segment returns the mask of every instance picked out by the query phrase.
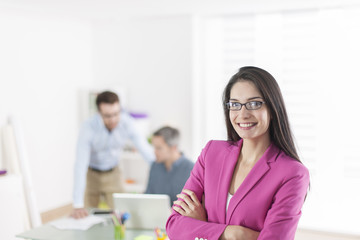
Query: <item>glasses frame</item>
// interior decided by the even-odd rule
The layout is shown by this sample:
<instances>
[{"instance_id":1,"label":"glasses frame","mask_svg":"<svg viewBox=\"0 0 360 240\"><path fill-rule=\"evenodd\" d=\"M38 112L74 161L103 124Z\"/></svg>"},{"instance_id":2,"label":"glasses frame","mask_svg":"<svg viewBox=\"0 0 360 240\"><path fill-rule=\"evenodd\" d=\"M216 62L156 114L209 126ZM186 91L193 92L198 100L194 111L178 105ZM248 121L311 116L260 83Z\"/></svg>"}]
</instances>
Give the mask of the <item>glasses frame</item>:
<instances>
[{"instance_id":1,"label":"glasses frame","mask_svg":"<svg viewBox=\"0 0 360 240\"><path fill-rule=\"evenodd\" d=\"M235 103L234 102L230 102L230 101L226 103L227 109L231 111L240 111L242 108L242 106L245 106L246 109L251 111L260 109L265 102L263 101L250 101L245 103L235 102L239 104L239 109L231 109L230 106L231 103ZM252 102L261 103L260 107L259 107L255 109L249 109L248 107L250 103L254 103Z\"/></svg>"},{"instance_id":2,"label":"glasses frame","mask_svg":"<svg viewBox=\"0 0 360 240\"><path fill-rule=\"evenodd\" d=\"M104 114L100 112L100 115L105 119L111 119L117 117L119 117L121 112L121 110L117 111L115 114L115 112L111 114Z\"/></svg>"}]
</instances>

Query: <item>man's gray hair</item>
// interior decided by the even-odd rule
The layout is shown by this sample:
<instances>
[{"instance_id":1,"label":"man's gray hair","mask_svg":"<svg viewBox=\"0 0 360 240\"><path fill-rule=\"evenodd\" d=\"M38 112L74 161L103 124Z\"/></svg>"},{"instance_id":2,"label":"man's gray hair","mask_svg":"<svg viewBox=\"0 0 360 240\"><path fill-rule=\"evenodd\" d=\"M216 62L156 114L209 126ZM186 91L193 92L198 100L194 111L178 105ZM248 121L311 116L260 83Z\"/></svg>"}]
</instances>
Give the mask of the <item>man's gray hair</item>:
<instances>
[{"instance_id":1,"label":"man's gray hair","mask_svg":"<svg viewBox=\"0 0 360 240\"><path fill-rule=\"evenodd\" d=\"M179 130L168 126L166 126L159 129L153 133L153 136L159 136L163 137L164 140L167 145L172 146L178 146L180 138L180 135Z\"/></svg>"}]
</instances>

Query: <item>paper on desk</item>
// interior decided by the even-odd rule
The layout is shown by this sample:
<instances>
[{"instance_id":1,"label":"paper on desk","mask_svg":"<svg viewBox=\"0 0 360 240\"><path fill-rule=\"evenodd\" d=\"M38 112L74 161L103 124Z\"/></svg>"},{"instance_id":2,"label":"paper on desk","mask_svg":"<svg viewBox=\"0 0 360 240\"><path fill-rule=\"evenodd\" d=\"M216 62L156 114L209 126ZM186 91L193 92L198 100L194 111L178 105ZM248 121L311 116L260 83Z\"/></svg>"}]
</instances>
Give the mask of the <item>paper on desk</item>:
<instances>
[{"instance_id":1,"label":"paper on desk","mask_svg":"<svg viewBox=\"0 0 360 240\"><path fill-rule=\"evenodd\" d=\"M90 228L90 227L94 225L105 221L105 219L97 216L90 215L86 217L81 219L75 219L70 217L57 220L54 221L50 223L53 226L57 228L62 230L69 229L82 230L86 230Z\"/></svg>"}]
</instances>

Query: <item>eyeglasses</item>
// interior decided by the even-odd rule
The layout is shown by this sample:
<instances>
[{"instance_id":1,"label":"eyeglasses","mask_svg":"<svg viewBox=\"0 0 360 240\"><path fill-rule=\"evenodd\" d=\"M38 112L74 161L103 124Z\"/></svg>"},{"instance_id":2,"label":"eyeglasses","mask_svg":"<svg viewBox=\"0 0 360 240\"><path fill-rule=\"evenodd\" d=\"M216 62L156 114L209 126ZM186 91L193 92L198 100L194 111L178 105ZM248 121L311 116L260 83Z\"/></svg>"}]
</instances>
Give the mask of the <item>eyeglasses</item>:
<instances>
[{"instance_id":1,"label":"eyeglasses","mask_svg":"<svg viewBox=\"0 0 360 240\"><path fill-rule=\"evenodd\" d=\"M262 101L251 101L243 104L239 102L230 102L226 103L227 108L232 111L240 111L242 108L242 106L245 106L247 110L256 110L261 108L262 104L266 103Z\"/></svg>"},{"instance_id":2,"label":"eyeglasses","mask_svg":"<svg viewBox=\"0 0 360 240\"><path fill-rule=\"evenodd\" d=\"M109 114L101 114L102 117L106 119L110 119L116 117L118 117L120 113L120 111L117 112Z\"/></svg>"}]
</instances>

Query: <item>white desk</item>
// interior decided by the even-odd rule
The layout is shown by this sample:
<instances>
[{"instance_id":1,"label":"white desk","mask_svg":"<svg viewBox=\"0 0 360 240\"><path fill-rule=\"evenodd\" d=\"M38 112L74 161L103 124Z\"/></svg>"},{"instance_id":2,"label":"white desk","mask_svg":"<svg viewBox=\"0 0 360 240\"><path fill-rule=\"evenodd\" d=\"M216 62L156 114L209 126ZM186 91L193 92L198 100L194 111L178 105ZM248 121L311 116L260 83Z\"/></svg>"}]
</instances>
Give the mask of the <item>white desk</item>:
<instances>
[{"instance_id":1,"label":"white desk","mask_svg":"<svg viewBox=\"0 0 360 240\"><path fill-rule=\"evenodd\" d=\"M48 224L42 226L19 234L16 236L25 239L40 240L115 240L114 230L113 225L108 224L106 225L100 223L84 231L82 230L60 230ZM125 235L125 240L132 240L138 236L141 235L153 236L155 240L155 232L152 230L133 230L127 229Z\"/></svg>"}]
</instances>

